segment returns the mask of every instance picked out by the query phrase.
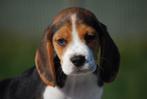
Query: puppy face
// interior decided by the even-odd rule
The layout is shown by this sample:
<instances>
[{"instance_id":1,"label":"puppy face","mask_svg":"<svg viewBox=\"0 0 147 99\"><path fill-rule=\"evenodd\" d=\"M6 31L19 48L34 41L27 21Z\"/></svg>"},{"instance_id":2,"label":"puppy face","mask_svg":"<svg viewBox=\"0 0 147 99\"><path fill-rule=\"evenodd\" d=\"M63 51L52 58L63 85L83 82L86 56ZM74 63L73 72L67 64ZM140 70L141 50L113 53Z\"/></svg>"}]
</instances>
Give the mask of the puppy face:
<instances>
[{"instance_id":1,"label":"puppy face","mask_svg":"<svg viewBox=\"0 0 147 99\"><path fill-rule=\"evenodd\" d=\"M94 14L90 11L84 8L72 7L73 8L68 8L63 10L56 15L50 25L46 30L44 35L41 41L40 47L37 49L35 57L35 62L37 69L38 72L41 78L45 84L55 86L55 85L62 86L62 88L66 80L67 75L74 75L87 74L92 72L95 71L96 76L105 82L112 82L116 77L119 69L120 57L119 51L117 47L109 34L105 25L99 21L98 20ZM98 67L97 69L95 60L98 60ZM99 52L98 54L99 50L100 48L100 54ZM99 56L98 58L96 57Z\"/></svg>"},{"instance_id":2,"label":"puppy face","mask_svg":"<svg viewBox=\"0 0 147 99\"><path fill-rule=\"evenodd\" d=\"M85 74L93 72L96 70L96 65L95 61L97 58L97 54L99 47L99 36L97 32L90 24L86 24L84 21L84 20L79 19L79 18L78 14L74 13L72 14L62 21L63 24L58 29L55 33L53 37L53 45L56 53L60 60L61 67L63 71L66 75L72 75Z\"/></svg>"}]
</instances>

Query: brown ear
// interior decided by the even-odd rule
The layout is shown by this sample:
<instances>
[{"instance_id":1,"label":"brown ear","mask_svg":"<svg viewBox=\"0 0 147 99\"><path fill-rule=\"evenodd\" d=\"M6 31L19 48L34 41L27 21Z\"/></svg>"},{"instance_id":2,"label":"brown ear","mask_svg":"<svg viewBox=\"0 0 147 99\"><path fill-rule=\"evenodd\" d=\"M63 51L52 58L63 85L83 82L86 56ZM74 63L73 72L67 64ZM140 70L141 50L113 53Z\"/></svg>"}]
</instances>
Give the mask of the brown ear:
<instances>
[{"instance_id":1,"label":"brown ear","mask_svg":"<svg viewBox=\"0 0 147 99\"><path fill-rule=\"evenodd\" d=\"M108 33L105 25L101 24L101 28L103 33L101 35L101 48L100 63L101 68L100 73L100 75L101 79L105 82L109 82L113 81L116 77L119 69L120 57L120 55L117 47L111 38Z\"/></svg>"},{"instance_id":2,"label":"brown ear","mask_svg":"<svg viewBox=\"0 0 147 99\"><path fill-rule=\"evenodd\" d=\"M54 57L53 51L53 47L52 42L49 38L48 40L48 35L50 34L50 30L48 29L43 38L41 42L41 44L36 53L35 60L35 64L38 72L43 82L48 85L55 86L56 82L55 69L54 64L53 60L54 62L53 55Z\"/></svg>"}]
</instances>

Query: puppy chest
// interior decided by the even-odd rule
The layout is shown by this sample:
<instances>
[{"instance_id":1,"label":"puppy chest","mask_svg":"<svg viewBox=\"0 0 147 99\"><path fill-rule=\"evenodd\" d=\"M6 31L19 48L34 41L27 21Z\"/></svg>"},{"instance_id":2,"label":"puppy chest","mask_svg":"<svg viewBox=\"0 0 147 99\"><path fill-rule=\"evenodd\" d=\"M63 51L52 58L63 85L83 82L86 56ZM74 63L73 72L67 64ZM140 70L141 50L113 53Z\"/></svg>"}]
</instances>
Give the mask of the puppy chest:
<instances>
[{"instance_id":1,"label":"puppy chest","mask_svg":"<svg viewBox=\"0 0 147 99\"><path fill-rule=\"evenodd\" d=\"M103 88L98 86L97 83L96 78L93 76L88 77L82 76L84 77L70 77L69 79L69 76L64 87L63 88L53 87L55 88L51 87L47 87L45 91L44 92L44 99L101 99L102 94L103 90Z\"/></svg>"}]
</instances>

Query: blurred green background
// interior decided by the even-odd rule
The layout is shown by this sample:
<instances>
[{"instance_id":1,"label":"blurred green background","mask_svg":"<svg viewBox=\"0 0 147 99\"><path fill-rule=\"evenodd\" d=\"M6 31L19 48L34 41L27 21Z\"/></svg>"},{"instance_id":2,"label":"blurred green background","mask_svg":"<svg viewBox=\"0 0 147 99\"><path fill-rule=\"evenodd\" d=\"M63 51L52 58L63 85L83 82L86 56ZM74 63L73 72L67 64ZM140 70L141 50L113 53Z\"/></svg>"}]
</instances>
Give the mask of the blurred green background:
<instances>
[{"instance_id":1,"label":"blurred green background","mask_svg":"<svg viewBox=\"0 0 147 99\"><path fill-rule=\"evenodd\" d=\"M0 0L0 80L5 79L3 78L13 77L21 73L25 70L33 66L34 60L35 51L39 45L39 42L42 36L44 30L49 24L53 16L57 14L61 9L72 6L78 6L87 8L95 13L100 21L107 25L109 31L112 37L118 46L121 54L121 62L120 71L118 77L114 82L109 84L105 84L105 88L104 92L103 99L147 99L146 93L147 85L147 79L146 75L147 71L147 27L147 0Z\"/></svg>"}]
</instances>

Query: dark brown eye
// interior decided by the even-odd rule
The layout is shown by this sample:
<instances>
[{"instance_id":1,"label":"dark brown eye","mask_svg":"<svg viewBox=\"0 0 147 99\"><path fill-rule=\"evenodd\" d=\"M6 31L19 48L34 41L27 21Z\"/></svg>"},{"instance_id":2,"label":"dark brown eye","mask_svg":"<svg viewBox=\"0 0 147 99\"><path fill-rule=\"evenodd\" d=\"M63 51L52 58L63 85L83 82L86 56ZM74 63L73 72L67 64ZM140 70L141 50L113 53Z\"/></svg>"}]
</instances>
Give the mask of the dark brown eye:
<instances>
[{"instance_id":1,"label":"dark brown eye","mask_svg":"<svg viewBox=\"0 0 147 99\"><path fill-rule=\"evenodd\" d=\"M95 34L86 34L85 37L86 42L89 43L91 41L95 40L96 36Z\"/></svg>"},{"instance_id":2,"label":"dark brown eye","mask_svg":"<svg viewBox=\"0 0 147 99\"><path fill-rule=\"evenodd\" d=\"M60 46L65 46L67 42L64 38L60 38L62 39L58 39L57 42Z\"/></svg>"}]
</instances>

